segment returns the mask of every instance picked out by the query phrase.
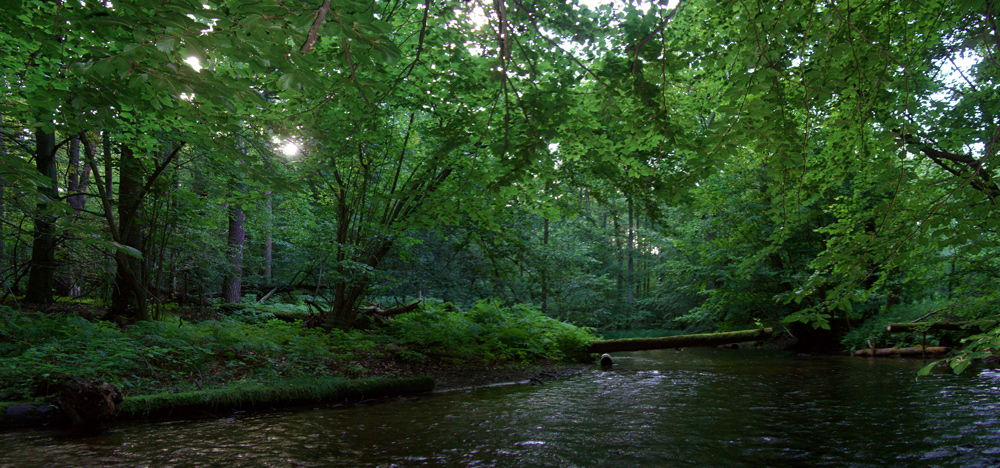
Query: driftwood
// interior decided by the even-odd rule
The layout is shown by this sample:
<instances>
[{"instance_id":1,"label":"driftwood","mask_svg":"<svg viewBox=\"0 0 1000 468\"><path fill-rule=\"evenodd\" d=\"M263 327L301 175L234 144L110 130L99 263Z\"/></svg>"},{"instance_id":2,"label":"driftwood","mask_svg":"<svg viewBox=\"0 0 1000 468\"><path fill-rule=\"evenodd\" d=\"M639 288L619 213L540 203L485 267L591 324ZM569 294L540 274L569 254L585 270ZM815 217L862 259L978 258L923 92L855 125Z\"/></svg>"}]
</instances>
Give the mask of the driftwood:
<instances>
[{"instance_id":1,"label":"driftwood","mask_svg":"<svg viewBox=\"0 0 1000 468\"><path fill-rule=\"evenodd\" d=\"M386 322L390 320L394 316L413 311L419 308L422 301L418 301L411 304L385 309L378 305L363 307L355 309L359 317L364 317L370 320L361 325L363 328L375 324L371 320L376 319ZM307 326L319 326L323 324L327 310L323 305L310 300L303 301L318 313L311 313L306 320Z\"/></svg>"},{"instance_id":2,"label":"driftwood","mask_svg":"<svg viewBox=\"0 0 1000 468\"><path fill-rule=\"evenodd\" d=\"M641 338L595 341L590 343L585 350L588 353L599 353L620 352L688 347L707 347L751 341L761 341L770 337L772 333L772 328L721 333L683 335L654 338Z\"/></svg>"},{"instance_id":3,"label":"driftwood","mask_svg":"<svg viewBox=\"0 0 1000 468\"><path fill-rule=\"evenodd\" d=\"M258 300L257 299L256 304L260 304L264 301L271 297L274 293L278 291L279 287L278 288L277 286L272 289L265 295Z\"/></svg>"},{"instance_id":4,"label":"driftwood","mask_svg":"<svg viewBox=\"0 0 1000 468\"><path fill-rule=\"evenodd\" d=\"M969 330L976 331L998 325L996 321L986 320L979 321L947 322L922 322L900 323L890 323L887 327L887 331L895 333L934 331Z\"/></svg>"},{"instance_id":5,"label":"driftwood","mask_svg":"<svg viewBox=\"0 0 1000 468\"><path fill-rule=\"evenodd\" d=\"M939 346L932 347L914 346L916 347L894 348L885 348L863 349L855 351L855 356L877 356L905 356L928 355L937 355L944 354L950 351L951 348Z\"/></svg>"},{"instance_id":6,"label":"driftwood","mask_svg":"<svg viewBox=\"0 0 1000 468\"><path fill-rule=\"evenodd\" d=\"M358 311L362 313L373 315L383 318L387 318L416 310L422 301L417 301L417 302L407 305L384 309L377 305L358 308Z\"/></svg>"}]
</instances>

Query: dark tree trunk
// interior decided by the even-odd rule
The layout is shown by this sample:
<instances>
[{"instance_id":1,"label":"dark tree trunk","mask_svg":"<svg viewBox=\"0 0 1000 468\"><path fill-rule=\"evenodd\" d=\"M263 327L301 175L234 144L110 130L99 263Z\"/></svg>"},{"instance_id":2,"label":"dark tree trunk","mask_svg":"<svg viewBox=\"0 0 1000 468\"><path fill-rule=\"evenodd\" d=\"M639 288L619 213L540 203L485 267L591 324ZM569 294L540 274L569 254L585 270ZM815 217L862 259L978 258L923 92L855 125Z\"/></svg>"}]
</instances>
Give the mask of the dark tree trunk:
<instances>
[{"instance_id":1,"label":"dark tree trunk","mask_svg":"<svg viewBox=\"0 0 1000 468\"><path fill-rule=\"evenodd\" d=\"M265 237L263 247L263 257L262 276L264 284L271 284L272 280L272 265L273 255L272 251L273 223L273 200L271 191L266 191L266 212L267 216Z\"/></svg>"},{"instance_id":2,"label":"dark tree trunk","mask_svg":"<svg viewBox=\"0 0 1000 468\"><path fill-rule=\"evenodd\" d=\"M236 304L241 301L242 269L245 234L245 229L244 225L245 215L240 204L230 203L228 210L229 223L228 224L227 247L228 272L224 280L223 289L224 302Z\"/></svg>"},{"instance_id":3,"label":"dark tree trunk","mask_svg":"<svg viewBox=\"0 0 1000 468\"><path fill-rule=\"evenodd\" d=\"M69 150L68 176L67 187L69 194L67 201L77 214L85 208L85 203L86 199L84 193L86 192L90 174L90 166L85 164L81 166L80 155L80 137L74 136L71 140ZM89 146L86 150L88 158L92 158L94 149Z\"/></svg>"},{"instance_id":4,"label":"dark tree trunk","mask_svg":"<svg viewBox=\"0 0 1000 468\"><path fill-rule=\"evenodd\" d=\"M125 246L141 253L144 245L143 232L138 222L140 216L142 183L141 167L131 148L123 145L121 152L119 180L119 203L118 208L119 222L118 227L120 242ZM108 315L108 319L126 319L149 320L145 288L140 274L141 268L141 259L120 249L115 253L116 272L112 296L112 303Z\"/></svg>"},{"instance_id":5,"label":"dark tree trunk","mask_svg":"<svg viewBox=\"0 0 1000 468\"><path fill-rule=\"evenodd\" d=\"M615 270L616 276L616 313L621 314L626 310L623 306L624 280L623 264L625 263L624 254L624 246L620 234L620 227L617 213L612 213L613 231L613 237L612 241L614 246L617 261Z\"/></svg>"},{"instance_id":6,"label":"dark tree trunk","mask_svg":"<svg viewBox=\"0 0 1000 468\"><path fill-rule=\"evenodd\" d=\"M0 220L5 219L5 207L4 190L6 182L4 178L0 175ZM0 226L0 265L4 265L8 262L3 261L6 259L5 242L6 235L3 235L3 228ZM5 160L7 156L6 143L4 139L0 136L0 160ZM3 115L0 111L0 135L2 135L3 125ZM4 283L0 285L6 287L6 280Z\"/></svg>"},{"instance_id":7,"label":"dark tree trunk","mask_svg":"<svg viewBox=\"0 0 1000 468\"><path fill-rule=\"evenodd\" d=\"M626 311L629 322L633 322L634 306L633 302L634 298L635 281L634 268L635 234L633 214L633 203L630 195L627 201L628 217L627 254L627 270L626 301Z\"/></svg>"},{"instance_id":8,"label":"dark tree trunk","mask_svg":"<svg viewBox=\"0 0 1000 468\"><path fill-rule=\"evenodd\" d=\"M54 255L55 240L54 229L55 217L49 211L49 204L58 197L55 149L55 132L38 129L36 133L36 168L44 176L46 185L39 187L40 202L37 206L37 211L34 218L34 230L28 284L24 301L34 303L48 303L52 301L52 291L55 266Z\"/></svg>"},{"instance_id":9,"label":"dark tree trunk","mask_svg":"<svg viewBox=\"0 0 1000 468\"><path fill-rule=\"evenodd\" d=\"M541 311L544 316L548 311L548 298L549 282L548 274L549 268L547 254L545 259L544 257L541 269L541 285L542 289L541 294ZM550 222L546 217L543 221L543 251L547 253L549 251L548 247L549 241L549 232Z\"/></svg>"},{"instance_id":10,"label":"dark tree trunk","mask_svg":"<svg viewBox=\"0 0 1000 468\"><path fill-rule=\"evenodd\" d=\"M86 164L81 165L80 151L81 147L81 138L75 134L71 139L68 149L67 187L68 195L67 202L77 215L84 209L86 196L82 193L86 191L89 177L90 165ZM80 296L81 290L77 283L77 271L71 264L66 271L66 284L69 296L75 298ZM88 144L87 155L91 160L93 156L92 147Z\"/></svg>"}]
</instances>

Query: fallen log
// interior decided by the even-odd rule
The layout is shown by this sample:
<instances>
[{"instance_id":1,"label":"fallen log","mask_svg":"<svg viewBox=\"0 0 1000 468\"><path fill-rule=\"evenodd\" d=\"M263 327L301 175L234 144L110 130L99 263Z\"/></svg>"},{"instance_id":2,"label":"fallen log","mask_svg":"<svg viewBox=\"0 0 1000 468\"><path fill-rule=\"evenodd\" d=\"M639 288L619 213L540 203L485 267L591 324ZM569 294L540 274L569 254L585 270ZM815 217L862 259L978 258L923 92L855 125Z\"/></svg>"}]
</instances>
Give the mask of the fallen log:
<instances>
[{"instance_id":1,"label":"fallen log","mask_svg":"<svg viewBox=\"0 0 1000 468\"><path fill-rule=\"evenodd\" d=\"M894 333L937 331L970 330L980 330L991 327L996 326L998 322L990 320L981 320L979 321L947 322L922 322L900 323L890 323L887 327L887 331Z\"/></svg>"},{"instance_id":2,"label":"fallen log","mask_svg":"<svg viewBox=\"0 0 1000 468\"><path fill-rule=\"evenodd\" d=\"M950 351L950 348L941 346L925 347L919 345L914 347L896 348L885 348L863 349L855 351L855 356L867 357L876 356L903 356L926 355L937 355L944 354Z\"/></svg>"},{"instance_id":3,"label":"fallen log","mask_svg":"<svg viewBox=\"0 0 1000 468\"><path fill-rule=\"evenodd\" d=\"M769 338L773 332L771 328L721 333L681 335L655 338L640 338L594 341L588 344L584 352L589 353L605 353L691 347L707 347L751 341L759 341Z\"/></svg>"},{"instance_id":4,"label":"fallen log","mask_svg":"<svg viewBox=\"0 0 1000 468\"><path fill-rule=\"evenodd\" d=\"M357 311L378 316L382 318L387 318L416 310L423 301L418 301L408 305L393 307L388 309L384 309L379 305L359 308Z\"/></svg>"}]
</instances>

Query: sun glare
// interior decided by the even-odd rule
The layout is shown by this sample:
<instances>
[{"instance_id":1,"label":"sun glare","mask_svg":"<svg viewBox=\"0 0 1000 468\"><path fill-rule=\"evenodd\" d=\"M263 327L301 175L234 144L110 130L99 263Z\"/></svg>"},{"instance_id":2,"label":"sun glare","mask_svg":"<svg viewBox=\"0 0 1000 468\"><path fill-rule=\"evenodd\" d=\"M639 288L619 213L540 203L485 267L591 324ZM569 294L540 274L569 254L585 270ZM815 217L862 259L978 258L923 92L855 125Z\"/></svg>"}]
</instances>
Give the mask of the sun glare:
<instances>
[{"instance_id":1,"label":"sun glare","mask_svg":"<svg viewBox=\"0 0 1000 468\"><path fill-rule=\"evenodd\" d=\"M202 66L200 65L200 61L197 57L193 56L186 58L184 61L193 69L197 72L201 71Z\"/></svg>"},{"instance_id":2,"label":"sun glare","mask_svg":"<svg viewBox=\"0 0 1000 468\"><path fill-rule=\"evenodd\" d=\"M299 153L299 149L297 144L294 141L288 140L281 145L279 149L284 156L289 157L293 157Z\"/></svg>"}]
</instances>

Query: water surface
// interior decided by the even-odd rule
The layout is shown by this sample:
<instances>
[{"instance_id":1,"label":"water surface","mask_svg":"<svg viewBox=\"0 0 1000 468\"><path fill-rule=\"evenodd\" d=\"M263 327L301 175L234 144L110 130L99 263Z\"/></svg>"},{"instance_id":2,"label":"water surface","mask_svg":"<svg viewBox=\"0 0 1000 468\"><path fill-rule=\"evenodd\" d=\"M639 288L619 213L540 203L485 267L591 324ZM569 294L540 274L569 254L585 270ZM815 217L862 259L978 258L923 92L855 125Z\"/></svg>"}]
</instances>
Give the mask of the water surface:
<instances>
[{"instance_id":1,"label":"water surface","mask_svg":"<svg viewBox=\"0 0 1000 468\"><path fill-rule=\"evenodd\" d=\"M256 467L329 466L360 467L391 466L636 467L897 466L1000 466L1000 373L987 369L954 376L946 372L915 380L921 361L835 357L800 357L778 352L690 349L619 354L614 371L589 370L576 377L539 386L503 387L412 398L371 406L234 416L220 419L121 426L100 435L82 436L53 431L25 431L0 434L0 467L42 466L183 467L210 466Z\"/></svg>"}]
</instances>

